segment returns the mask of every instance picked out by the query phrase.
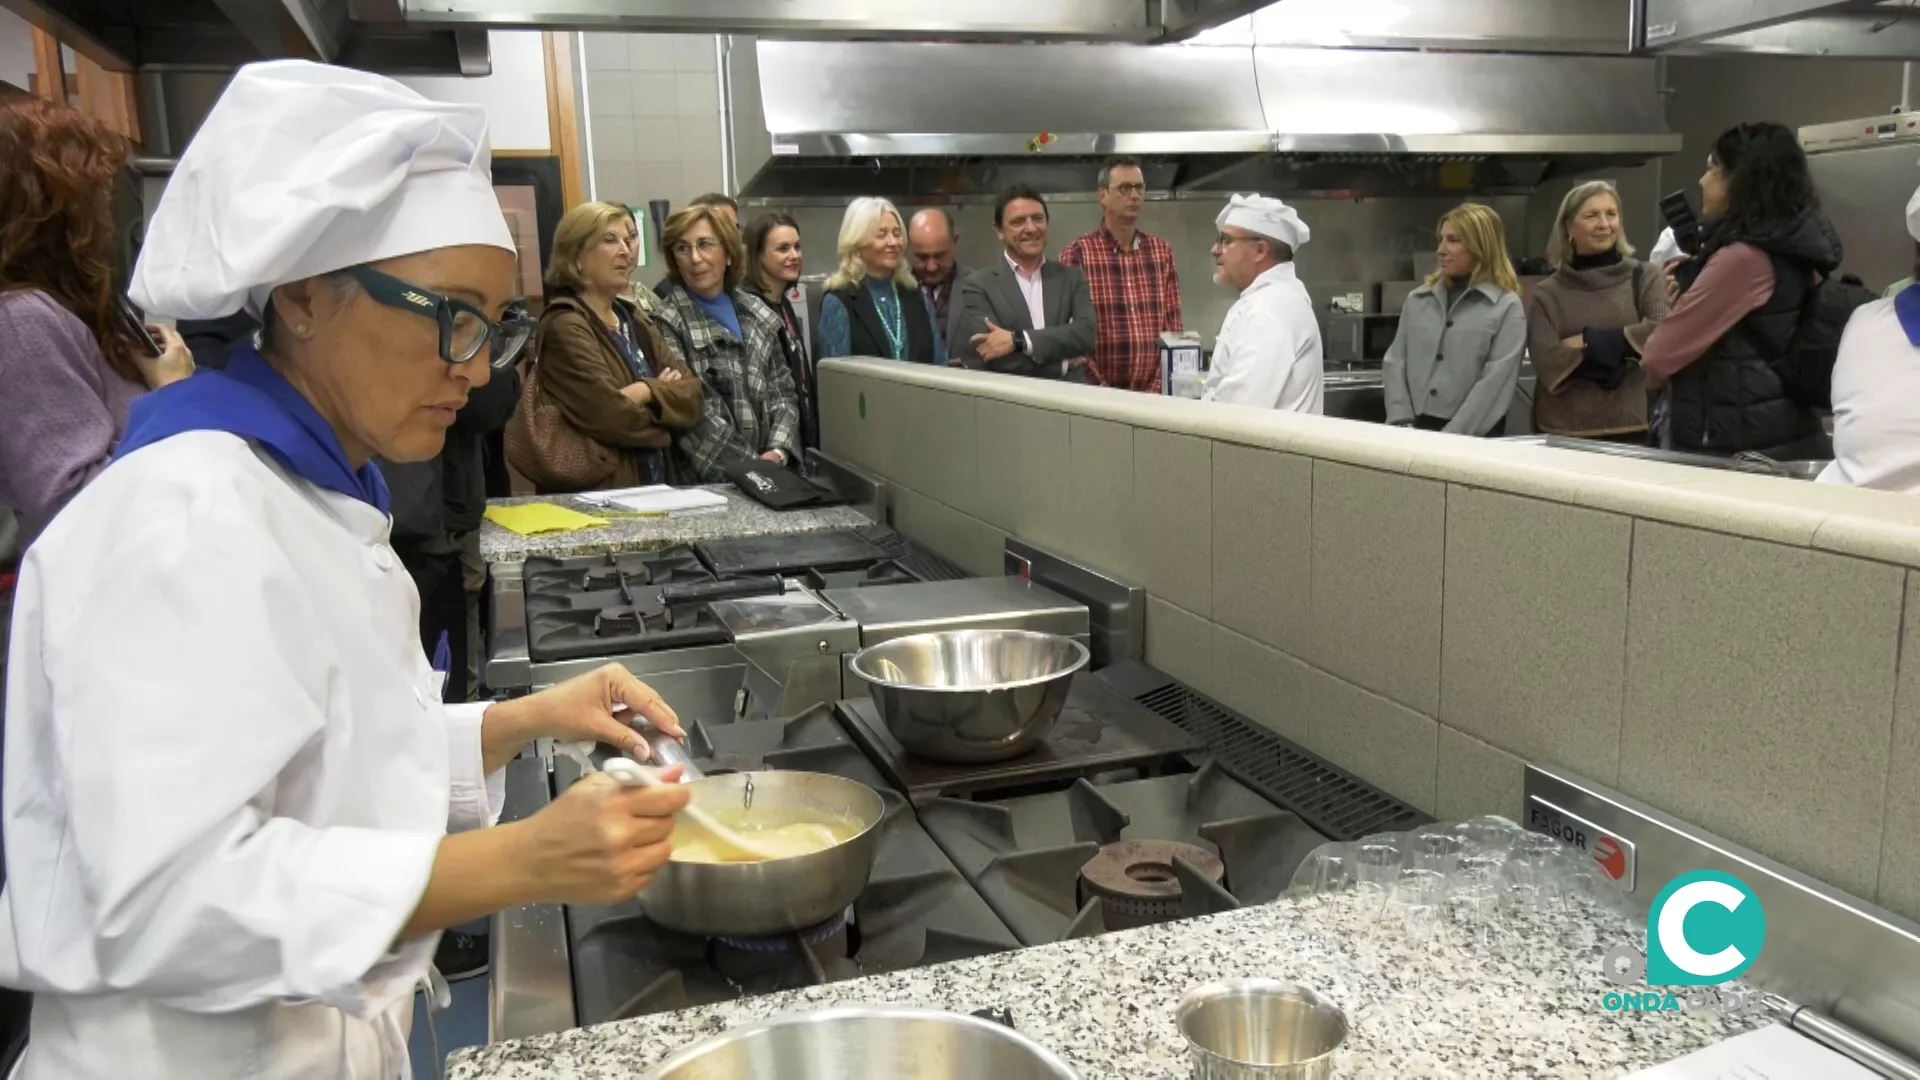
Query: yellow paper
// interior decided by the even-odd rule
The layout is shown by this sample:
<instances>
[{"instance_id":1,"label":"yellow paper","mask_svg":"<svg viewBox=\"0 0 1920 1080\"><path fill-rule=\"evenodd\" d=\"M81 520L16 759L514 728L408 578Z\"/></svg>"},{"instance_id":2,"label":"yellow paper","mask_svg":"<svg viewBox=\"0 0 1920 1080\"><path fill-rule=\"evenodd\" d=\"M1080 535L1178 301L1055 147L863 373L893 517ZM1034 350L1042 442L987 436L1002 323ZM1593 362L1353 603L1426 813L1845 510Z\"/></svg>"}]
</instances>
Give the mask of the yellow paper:
<instances>
[{"instance_id":1,"label":"yellow paper","mask_svg":"<svg viewBox=\"0 0 1920 1080\"><path fill-rule=\"evenodd\" d=\"M603 526L608 523L605 519L592 516L550 503L541 503L507 506L489 506L484 513L486 518L520 535L533 535L547 533L572 531Z\"/></svg>"}]
</instances>

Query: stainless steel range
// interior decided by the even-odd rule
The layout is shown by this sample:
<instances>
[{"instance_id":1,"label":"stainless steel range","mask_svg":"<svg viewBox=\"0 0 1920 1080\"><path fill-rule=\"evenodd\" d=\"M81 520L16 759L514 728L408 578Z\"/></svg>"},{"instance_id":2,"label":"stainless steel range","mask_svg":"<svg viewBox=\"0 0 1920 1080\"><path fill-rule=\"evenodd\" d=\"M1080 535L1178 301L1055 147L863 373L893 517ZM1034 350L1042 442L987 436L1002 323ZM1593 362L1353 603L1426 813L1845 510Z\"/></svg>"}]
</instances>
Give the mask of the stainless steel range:
<instances>
[{"instance_id":1,"label":"stainless steel range","mask_svg":"<svg viewBox=\"0 0 1920 1080\"><path fill-rule=\"evenodd\" d=\"M1067 709L1040 746L1020 759L975 765L921 763L886 745L867 698L811 707L785 719L690 722L688 752L705 773L791 768L853 778L880 791L887 806L871 882L847 911L819 926L765 939L699 938L650 923L637 904L516 909L495 920L493 1039L503 1039L934 963L1272 900L1303 856L1326 838L1206 760L1202 742L1115 687L1166 681L1134 660L1111 668L1076 676ZM527 758L510 765L508 817L524 816L580 777L576 763Z\"/></svg>"},{"instance_id":2,"label":"stainless steel range","mask_svg":"<svg viewBox=\"0 0 1920 1080\"><path fill-rule=\"evenodd\" d=\"M486 682L496 691L521 692L550 685L610 661L619 661L672 699L683 714L712 719L777 717L842 696L841 658L861 647L859 625L824 598L829 593L851 595L879 586L901 586L964 579L964 572L914 545L884 525L864 529L711 541L654 552L528 559L520 565L494 567Z\"/></svg>"}]
</instances>

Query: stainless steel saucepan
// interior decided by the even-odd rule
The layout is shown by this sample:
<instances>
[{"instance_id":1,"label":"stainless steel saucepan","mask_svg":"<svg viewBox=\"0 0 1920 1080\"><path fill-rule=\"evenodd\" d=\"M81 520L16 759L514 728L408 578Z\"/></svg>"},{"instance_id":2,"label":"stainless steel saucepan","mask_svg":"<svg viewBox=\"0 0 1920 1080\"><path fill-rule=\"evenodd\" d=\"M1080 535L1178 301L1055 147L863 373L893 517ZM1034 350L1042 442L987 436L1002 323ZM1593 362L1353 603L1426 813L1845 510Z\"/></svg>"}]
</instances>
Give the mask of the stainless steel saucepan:
<instances>
[{"instance_id":1,"label":"stainless steel saucepan","mask_svg":"<svg viewBox=\"0 0 1920 1080\"><path fill-rule=\"evenodd\" d=\"M650 919L670 929L706 936L748 937L778 934L819 924L845 910L868 884L885 805L875 790L858 782L827 774L775 770L710 776L687 782L693 803L731 827L750 832L757 821L777 825L838 820L858 825L858 833L828 848L809 854L757 862L717 863L670 861L636 899Z\"/></svg>"},{"instance_id":2,"label":"stainless steel saucepan","mask_svg":"<svg viewBox=\"0 0 1920 1080\"><path fill-rule=\"evenodd\" d=\"M1079 1073L1057 1055L1005 1025L979 1017L908 1006L854 1006L789 1015L738 1027L675 1054L644 1075L647 1080L715 1080L752 1077L794 1080L1078 1080Z\"/></svg>"}]
</instances>

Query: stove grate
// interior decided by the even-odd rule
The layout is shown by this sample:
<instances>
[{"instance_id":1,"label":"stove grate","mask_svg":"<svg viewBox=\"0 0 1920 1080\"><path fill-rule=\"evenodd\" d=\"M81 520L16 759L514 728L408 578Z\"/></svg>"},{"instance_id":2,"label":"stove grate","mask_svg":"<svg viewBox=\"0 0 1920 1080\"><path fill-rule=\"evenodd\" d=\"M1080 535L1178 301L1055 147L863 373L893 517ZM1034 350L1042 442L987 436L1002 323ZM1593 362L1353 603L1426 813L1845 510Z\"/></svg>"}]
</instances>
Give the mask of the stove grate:
<instances>
[{"instance_id":1,"label":"stove grate","mask_svg":"<svg viewBox=\"0 0 1920 1080\"><path fill-rule=\"evenodd\" d=\"M1219 762L1240 781L1297 816L1320 833L1341 842L1380 832L1405 830L1434 820L1419 810L1354 777L1279 736L1176 681L1170 681L1136 695L1137 703L1204 740Z\"/></svg>"}]
</instances>

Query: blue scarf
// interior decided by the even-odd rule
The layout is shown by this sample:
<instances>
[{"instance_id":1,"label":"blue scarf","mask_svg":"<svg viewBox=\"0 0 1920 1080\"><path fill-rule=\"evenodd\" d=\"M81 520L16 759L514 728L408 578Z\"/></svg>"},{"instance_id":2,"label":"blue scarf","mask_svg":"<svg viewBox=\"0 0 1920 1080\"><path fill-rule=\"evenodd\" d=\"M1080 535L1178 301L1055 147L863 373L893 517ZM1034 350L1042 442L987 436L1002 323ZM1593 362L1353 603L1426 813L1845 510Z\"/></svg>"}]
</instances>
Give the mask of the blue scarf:
<instances>
[{"instance_id":1,"label":"blue scarf","mask_svg":"<svg viewBox=\"0 0 1920 1080\"><path fill-rule=\"evenodd\" d=\"M1911 344L1920 348L1920 287L1909 286L1897 294L1894 301L1894 308L1900 324Z\"/></svg>"},{"instance_id":2,"label":"blue scarf","mask_svg":"<svg viewBox=\"0 0 1920 1080\"><path fill-rule=\"evenodd\" d=\"M199 431L220 431L235 434L265 449L288 470L316 486L366 502L384 514L389 511L390 495L382 475L371 461L357 469L352 468L331 426L307 400L251 347L241 347L232 352L225 370L201 369L192 377L137 399L130 408L127 428L113 455L117 459L177 434Z\"/></svg>"}]
</instances>

